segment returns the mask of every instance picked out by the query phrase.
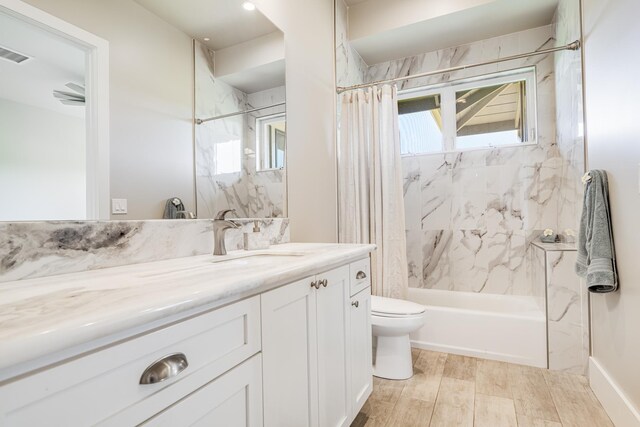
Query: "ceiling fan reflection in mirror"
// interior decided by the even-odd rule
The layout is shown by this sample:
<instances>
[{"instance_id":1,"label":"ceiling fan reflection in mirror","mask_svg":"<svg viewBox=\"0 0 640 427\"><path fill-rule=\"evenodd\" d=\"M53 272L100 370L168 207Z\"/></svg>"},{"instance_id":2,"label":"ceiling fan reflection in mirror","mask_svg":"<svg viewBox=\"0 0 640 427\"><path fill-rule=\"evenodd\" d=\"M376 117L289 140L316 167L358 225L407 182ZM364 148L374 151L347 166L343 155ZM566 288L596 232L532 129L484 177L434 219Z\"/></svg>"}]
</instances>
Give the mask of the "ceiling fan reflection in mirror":
<instances>
[{"instance_id":1,"label":"ceiling fan reflection in mirror","mask_svg":"<svg viewBox=\"0 0 640 427\"><path fill-rule=\"evenodd\" d=\"M65 86L74 92L57 90L53 90L53 96L59 100L62 104L72 106L85 106L85 88L81 85L69 82Z\"/></svg>"}]
</instances>

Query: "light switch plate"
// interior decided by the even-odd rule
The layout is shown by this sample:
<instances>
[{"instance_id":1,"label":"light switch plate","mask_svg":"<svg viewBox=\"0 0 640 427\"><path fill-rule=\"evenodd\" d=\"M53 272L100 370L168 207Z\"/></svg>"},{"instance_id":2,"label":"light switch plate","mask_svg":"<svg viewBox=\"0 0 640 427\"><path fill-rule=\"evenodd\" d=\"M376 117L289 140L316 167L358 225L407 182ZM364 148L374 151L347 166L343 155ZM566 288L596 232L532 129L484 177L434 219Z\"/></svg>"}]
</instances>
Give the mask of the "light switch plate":
<instances>
[{"instance_id":1,"label":"light switch plate","mask_svg":"<svg viewBox=\"0 0 640 427\"><path fill-rule=\"evenodd\" d=\"M112 214L117 215L127 214L127 199L112 199Z\"/></svg>"}]
</instances>

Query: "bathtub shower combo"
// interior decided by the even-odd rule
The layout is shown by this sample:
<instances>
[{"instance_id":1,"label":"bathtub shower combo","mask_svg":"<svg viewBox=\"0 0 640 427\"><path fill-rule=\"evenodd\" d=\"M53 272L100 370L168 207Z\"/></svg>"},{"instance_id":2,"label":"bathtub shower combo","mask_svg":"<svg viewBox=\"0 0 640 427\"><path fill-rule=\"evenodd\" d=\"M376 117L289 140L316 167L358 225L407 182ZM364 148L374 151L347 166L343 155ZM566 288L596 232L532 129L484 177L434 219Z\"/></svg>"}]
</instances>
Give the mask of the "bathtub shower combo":
<instances>
[{"instance_id":1,"label":"bathtub shower combo","mask_svg":"<svg viewBox=\"0 0 640 427\"><path fill-rule=\"evenodd\" d=\"M547 337L545 312L539 306L533 297L445 291L434 289L424 289L410 288L409 299L425 306L425 325L411 335L412 345L418 348L490 359L539 367L547 367Z\"/></svg>"}]
</instances>

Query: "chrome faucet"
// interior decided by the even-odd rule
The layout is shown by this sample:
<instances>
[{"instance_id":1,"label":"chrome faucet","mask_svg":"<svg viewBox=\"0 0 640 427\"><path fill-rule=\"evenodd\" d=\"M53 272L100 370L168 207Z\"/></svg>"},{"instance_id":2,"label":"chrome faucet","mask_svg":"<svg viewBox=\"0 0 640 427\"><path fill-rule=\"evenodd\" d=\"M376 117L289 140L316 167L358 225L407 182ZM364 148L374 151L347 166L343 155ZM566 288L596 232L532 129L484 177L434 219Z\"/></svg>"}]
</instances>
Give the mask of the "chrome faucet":
<instances>
[{"instance_id":1,"label":"chrome faucet","mask_svg":"<svg viewBox=\"0 0 640 427\"><path fill-rule=\"evenodd\" d=\"M214 255L226 255L225 236L227 230L233 228L240 228L240 224L232 220L225 219L226 215L231 212L235 213L235 210L231 209L227 209L218 212L213 222L214 244Z\"/></svg>"}]
</instances>

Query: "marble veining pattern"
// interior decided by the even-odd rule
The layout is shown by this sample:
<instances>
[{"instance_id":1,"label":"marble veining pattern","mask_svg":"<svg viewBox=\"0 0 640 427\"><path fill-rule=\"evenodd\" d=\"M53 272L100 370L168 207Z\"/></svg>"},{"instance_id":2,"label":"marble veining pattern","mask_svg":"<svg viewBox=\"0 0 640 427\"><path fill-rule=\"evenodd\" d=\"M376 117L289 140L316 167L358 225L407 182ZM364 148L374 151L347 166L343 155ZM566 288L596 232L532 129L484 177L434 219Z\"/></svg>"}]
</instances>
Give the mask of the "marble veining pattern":
<instances>
[{"instance_id":1,"label":"marble veining pattern","mask_svg":"<svg viewBox=\"0 0 640 427\"><path fill-rule=\"evenodd\" d=\"M348 40L348 10L346 5L343 0L336 0L336 47L335 51L336 65L336 86L349 86L364 83L368 70L368 66L360 56L356 50L351 46Z\"/></svg>"},{"instance_id":2,"label":"marble veining pattern","mask_svg":"<svg viewBox=\"0 0 640 427\"><path fill-rule=\"evenodd\" d=\"M581 51L562 51L556 53L554 57L556 96L556 109L557 121L556 138L562 161L558 197L558 225L560 232L569 229L576 230L579 222L583 189L580 179L585 170L585 153L583 129L582 69L581 56ZM560 0L554 18L554 25L556 45L564 45L580 39L580 9L579 0Z\"/></svg>"},{"instance_id":3,"label":"marble veining pattern","mask_svg":"<svg viewBox=\"0 0 640 427\"><path fill-rule=\"evenodd\" d=\"M521 60L403 82L404 89L532 65L536 66L538 115L537 130L537 144L520 146L403 157L405 205L410 286L459 291L523 295L540 298L540 292L532 286L530 261L527 251L528 243L545 228L559 229L559 210L568 208L559 206L566 160L556 141L555 79L553 54ZM367 75L367 81L396 77L550 47L555 44L554 25L542 27L461 46L370 66Z\"/></svg>"},{"instance_id":4,"label":"marble veining pattern","mask_svg":"<svg viewBox=\"0 0 640 427\"><path fill-rule=\"evenodd\" d=\"M284 112L284 106L261 110L257 112L211 121L195 127L196 172L196 181L198 212L198 218L213 218L219 210L234 208L240 217L283 217L285 213L285 170L270 170L258 171L256 165L256 119L260 117ZM195 58L196 86L196 118L211 117L278 103L285 101L285 86L250 94L244 93L232 87L214 76L214 54L203 45L196 42ZM217 153L223 143L237 144L237 154L242 158L238 171L228 172L219 169Z\"/></svg>"},{"instance_id":5,"label":"marble veining pattern","mask_svg":"<svg viewBox=\"0 0 640 427\"><path fill-rule=\"evenodd\" d=\"M539 244L531 245L532 256L537 260L534 266L533 276L536 281L545 283L546 292L549 364L550 369L570 372L575 374L586 375L587 371L589 351L588 294L586 287L582 281L574 272L574 268L576 260L576 250L565 244Z\"/></svg>"},{"instance_id":6,"label":"marble veining pattern","mask_svg":"<svg viewBox=\"0 0 640 427\"><path fill-rule=\"evenodd\" d=\"M375 245L306 244L281 244L270 249L270 253L279 252L280 256L233 259L240 254L230 254L225 262L214 262L211 255L197 256L33 279L5 283L0 288L0 381L16 375L16 365L46 356L48 363L55 362L56 352L83 346L82 352L92 350L96 340L123 333L132 328L143 328L152 322L171 321L171 316L188 315L195 310L209 309L269 290L281 285L364 258L374 249Z\"/></svg>"},{"instance_id":7,"label":"marble veining pattern","mask_svg":"<svg viewBox=\"0 0 640 427\"><path fill-rule=\"evenodd\" d=\"M213 253L213 232L211 220L150 220L146 221L80 221L0 223L0 282L39 277L182 257ZM285 218L259 219L262 234L273 244L289 242L289 221ZM252 232L254 219L235 219L242 224L242 229L227 230L226 243L229 250L243 249L242 232Z\"/></svg>"}]
</instances>

